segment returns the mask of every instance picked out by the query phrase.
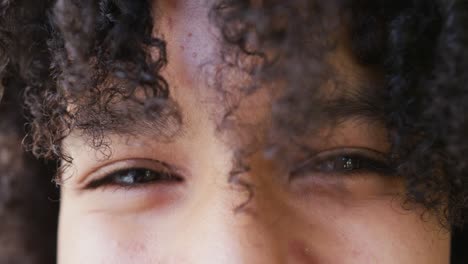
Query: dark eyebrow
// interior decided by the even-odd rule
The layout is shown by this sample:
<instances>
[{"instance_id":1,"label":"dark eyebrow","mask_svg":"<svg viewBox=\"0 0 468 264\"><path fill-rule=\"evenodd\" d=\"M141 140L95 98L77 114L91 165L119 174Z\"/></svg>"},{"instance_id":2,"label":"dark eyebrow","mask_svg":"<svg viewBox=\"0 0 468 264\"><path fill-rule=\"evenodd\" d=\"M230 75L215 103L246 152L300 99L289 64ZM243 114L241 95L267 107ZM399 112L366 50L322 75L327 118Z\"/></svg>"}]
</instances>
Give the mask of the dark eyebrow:
<instances>
[{"instance_id":1,"label":"dark eyebrow","mask_svg":"<svg viewBox=\"0 0 468 264\"><path fill-rule=\"evenodd\" d=\"M343 93L336 97L323 102L323 110L329 120L339 122L344 120L353 119L362 119L371 122L383 122L385 119L385 97L383 92L383 88L369 87L362 87L359 89L349 89L344 91Z\"/></svg>"},{"instance_id":2,"label":"dark eyebrow","mask_svg":"<svg viewBox=\"0 0 468 264\"><path fill-rule=\"evenodd\" d=\"M78 118L79 122L76 127L94 141L101 139L109 134L118 135L148 135L156 140L167 141L172 140L182 134L184 124L181 112L176 103L168 104L168 107L156 109L153 111L145 111L141 105L136 105L131 102L121 102L119 107L110 108L102 112L90 110L81 114L82 118ZM372 87L361 87L358 89L343 89L333 97L326 100L319 100L318 105L320 112L324 114L327 126L332 122L339 122L351 119L361 119L367 122L383 122L385 117L384 98L380 88Z\"/></svg>"},{"instance_id":3,"label":"dark eyebrow","mask_svg":"<svg viewBox=\"0 0 468 264\"><path fill-rule=\"evenodd\" d=\"M183 126L183 122L182 113L175 102L165 104L165 107L157 107L151 108L151 105L136 103L132 101L122 101L112 106L109 106L104 109L82 109L76 117L77 122L74 129L83 132L84 136L89 138L93 141L93 145L99 145L106 135L112 134L115 135L127 135L131 136L136 135L148 135L156 140L165 141L173 140L181 134ZM159 100L166 100L169 102L170 99L156 99Z\"/></svg>"}]
</instances>

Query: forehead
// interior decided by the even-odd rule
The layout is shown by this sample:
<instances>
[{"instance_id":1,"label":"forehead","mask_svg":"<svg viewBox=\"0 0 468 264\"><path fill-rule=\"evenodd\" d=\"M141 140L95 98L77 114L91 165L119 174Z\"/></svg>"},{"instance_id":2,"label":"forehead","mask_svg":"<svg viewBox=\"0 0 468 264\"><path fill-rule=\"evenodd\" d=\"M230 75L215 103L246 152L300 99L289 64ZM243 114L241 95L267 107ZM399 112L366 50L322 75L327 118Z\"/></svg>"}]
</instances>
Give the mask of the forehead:
<instances>
[{"instance_id":1,"label":"forehead","mask_svg":"<svg viewBox=\"0 0 468 264\"><path fill-rule=\"evenodd\" d=\"M196 92L198 96L202 96L214 90L227 90L231 93L254 86L251 81L265 81L270 85L274 82L273 86L293 86L295 81L301 85L306 85L303 90L318 90L319 85L322 90L335 95L365 89L375 89L379 86L382 79L376 67L365 66L359 62L352 50L350 30L343 18L335 17L335 21L340 21L330 30L323 34L315 37L326 38L328 43L326 49L319 49L323 39L315 39L316 44L312 42L297 47L291 46L271 47L267 45L258 47L258 53L264 52L268 57L272 52L280 58L273 65L274 70L261 68L264 60L244 49L242 42L232 43L226 38L224 30L229 26L212 18L214 1L196 1L177 1L173 3L169 1L161 1L155 8L155 34L167 42L169 63L163 73L175 84L171 86L174 96L178 96L179 91L186 93ZM181 80L188 79L205 82L201 85L178 85ZM317 57L307 57L307 50L317 49ZM246 31L244 38L256 38L252 32ZM309 75L318 75L316 82ZM262 73L255 72L255 70L265 71ZM297 49L297 54L291 51ZM295 58L299 55L303 58ZM299 76L293 74L304 74Z\"/></svg>"},{"instance_id":2,"label":"forehead","mask_svg":"<svg viewBox=\"0 0 468 264\"><path fill-rule=\"evenodd\" d=\"M335 31L323 36L330 39L331 46L318 58L289 59L289 47L278 48L272 52L282 55L272 68L259 73L251 70L262 63L258 56L250 54L237 45L226 41L221 26L209 16L213 10L213 1L194 0L196 1L155 1L153 6L154 24L153 36L165 40L167 47L167 66L161 70L161 75L167 83L170 91L170 116L159 114L147 116L131 102L123 101L110 107L112 115L134 111L138 113L126 122L126 118L121 117L108 128L101 121L88 122L97 126L103 131L113 133L146 134L165 139L178 134L188 133L186 128L202 119L214 120L215 129L236 127L240 124L254 125L258 127L271 123L276 101L288 96L298 97L300 102L292 107L284 107L280 114L286 115L288 120L311 111L319 105L314 105L313 100L332 101L333 111L339 115L351 115L358 111L371 113L374 106L368 103L376 100L373 90L379 89L379 77L374 69L359 64L351 50L348 29L342 24L337 24ZM108 112L101 115L90 115L90 118L106 120ZM159 50L150 51L153 58L159 56ZM139 87L136 93L145 96L144 88ZM301 48L315 49L312 43ZM315 71L310 74L307 70ZM301 109L301 104L306 106Z\"/></svg>"}]
</instances>

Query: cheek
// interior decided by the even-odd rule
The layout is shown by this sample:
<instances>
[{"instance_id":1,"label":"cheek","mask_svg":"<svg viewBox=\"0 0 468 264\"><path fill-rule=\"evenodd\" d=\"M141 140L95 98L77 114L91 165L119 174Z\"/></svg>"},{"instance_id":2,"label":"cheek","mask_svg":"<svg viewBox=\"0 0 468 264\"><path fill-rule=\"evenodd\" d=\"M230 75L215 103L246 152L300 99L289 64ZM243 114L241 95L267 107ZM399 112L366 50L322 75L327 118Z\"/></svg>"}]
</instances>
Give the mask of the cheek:
<instances>
[{"instance_id":1,"label":"cheek","mask_svg":"<svg viewBox=\"0 0 468 264\"><path fill-rule=\"evenodd\" d=\"M161 263L162 256L161 252L165 250L163 243L159 243L159 235L151 234L151 230L143 225L139 225L140 220L136 218L130 219L120 216L117 221L115 217L89 216L85 216L71 217L71 215L62 214L60 219L59 234L59 263L150 263Z\"/></svg>"},{"instance_id":2,"label":"cheek","mask_svg":"<svg viewBox=\"0 0 468 264\"><path fill-rule=\"evenodd\" d=\"M328 200L319 202L314 206L314 210L309 210L301 216L302 220L295 220L305 223L298 228L299 239L293 239L290 248L291 255L295 255L299 259L318 259L320 263L444 263L448 263L449 247L449 232L443 232L435 219L421 219L420 214L416 212L410 212L399 208L399 203L388 200L376 200L363 202L348 207L336 206Z\"/></svg>"}]
</instances>

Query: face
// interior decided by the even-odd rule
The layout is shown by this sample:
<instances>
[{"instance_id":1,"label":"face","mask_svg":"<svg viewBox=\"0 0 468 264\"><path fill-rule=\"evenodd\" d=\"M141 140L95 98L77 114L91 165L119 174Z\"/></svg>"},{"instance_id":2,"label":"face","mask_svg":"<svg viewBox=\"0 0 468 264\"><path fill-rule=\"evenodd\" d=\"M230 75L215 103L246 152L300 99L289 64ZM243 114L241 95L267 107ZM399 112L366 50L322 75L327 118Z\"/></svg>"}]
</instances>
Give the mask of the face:
<instances>
[{"instance_id":1,"label":"face","mask_svg":"<svg viewBox=\"0 0 468 264\"><path fill-rule=\"evenodd\" d=\"M255 130L246 126L226 132L220 131L217 114L222 106L216 90L207 88L207 81L212 73L205 66L220 63L219 55L222 43L208 16L210 5L201 0L185 1L167 1L155 3L154 11L157 15L155 35L163 36L167 43L169 63L162 74L171 86L171 97L178 105L183 121L179 132L169 140L160 140L161 129L145 129L131 135L108 133L110 156L88 146L86 138L76 131L66 138L63 147L74 161L63 173L58 255L59 263L270 263L449 263L450 234L441 228L436 217L428 215L421 217L421 210L416 207L406 210L402 208L404 185L402 180L388 175L384 156L389 149L386 127L370 118L350 116L337 123L319 128L313 137L300 138L300 143L315 151L313 156L305 156L299 151L289 150L294 169L285 168L263 151L267 142L273 96L264 88L243 99L236 116L243 124L256 124ZM373 78L369 70L355 62L346 44L340 44L326 55L327 62L352 90L360 89ZM250 169L237 175L237 185L230 182L237 150L245 145L257 147L244 158ZM323 90L330 91L334 88L324 85ZM170 131L170 125L162 128Z\"/></svg>"}]
</instances>

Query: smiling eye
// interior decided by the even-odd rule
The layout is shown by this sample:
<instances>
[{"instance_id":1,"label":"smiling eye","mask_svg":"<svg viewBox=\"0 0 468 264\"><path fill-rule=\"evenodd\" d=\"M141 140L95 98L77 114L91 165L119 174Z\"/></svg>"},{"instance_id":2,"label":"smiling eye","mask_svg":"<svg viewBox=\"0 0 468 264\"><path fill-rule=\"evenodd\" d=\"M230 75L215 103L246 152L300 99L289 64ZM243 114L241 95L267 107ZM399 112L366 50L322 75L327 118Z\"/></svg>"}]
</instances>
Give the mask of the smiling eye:
<instances>
[{"instance_id":1,"label":"smiling eye","mask_svg":"<svg viewBox=\"0 0 468 264\"><path fill-rule=\"evenodd\" d=\"M184 180L180 177L167 171L154 171L149 169L141 168L132 168L130 169L126 169L111 173L104 177L100 179L91 182L87 185L86 189L96 189L108 185L112 185L126 187L134 187L142 185L157 183L162 184L181 182Z\"/></svg>"},{"instance_id":2,"label":"smiling eye","mask_svg":"<svg viewBox=\"0 0 468 264\"><path fill-rule=\"evenodd\" d=\"M344 172L349 171L356 170L361 168L361 163L365 163L362 158L343 156L339 156L337 157L333 157L329 159L318 162L316 161L314 165L315 165L315 169L322 172L333 172L342 171Z\"/></svg>"},{"instance_id":3,"label":"smiling eye","mask_svg":"<svg viewBox=\"0 0 468 264\"><path fill-rule=\"evenodd\" d=\"M130 170L121 171L114 174L111 176L116 184L125 185L145 184L146 183L156 181L162 181L166 182L168 181L175 180L175 177L169 173L157 172L147 169L128 169Z\"/></svg>"},{"instance_id":4,"label":"smiling eye","mask_svg":"<svg viewBox=\"0 0 468 264\"><path fill-rule=\"evenodd\" d=\"M339 175L347 175L355 173L362 173L369 172L384 175L392 174L392 167L384 156L384 155L370 150L354 149L345 149L343 150L335 150L327 151L317 154L303 162L291 171L291 176L296 177L306 174L315 173Z\"/></svg>"}]
</instances>

